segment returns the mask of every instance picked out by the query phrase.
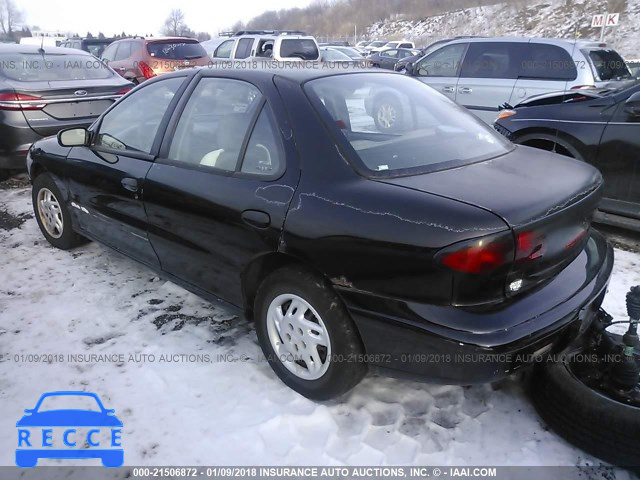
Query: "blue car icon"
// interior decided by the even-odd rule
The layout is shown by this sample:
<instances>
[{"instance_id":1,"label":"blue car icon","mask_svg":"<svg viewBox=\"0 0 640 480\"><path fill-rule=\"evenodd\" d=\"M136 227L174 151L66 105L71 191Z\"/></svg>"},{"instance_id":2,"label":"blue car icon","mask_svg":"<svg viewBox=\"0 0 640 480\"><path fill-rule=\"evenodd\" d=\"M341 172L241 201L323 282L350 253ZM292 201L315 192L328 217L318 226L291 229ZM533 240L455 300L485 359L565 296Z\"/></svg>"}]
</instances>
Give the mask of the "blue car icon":
<instances>
[{"instance_id":1,"label":"blue car icon","mask_svg":"<svg viewBox=\"0 0 640 480\"><path fill-rule=\"evenodd\" d=\"M124 452L120 444L122 422L114 415L114 410L105 408L96 393L77 391L57 391L43 394L33 409L25 409L25 415L15 424L18 428L18 447L16 451L16 465L20 467L35 467L39 458L72 459L100 458L105 467L114 468L122 466L124 462ZM43 407L43 401L49 405L53 402L68 403L69 400L88 402L95 409L52 409ZM71 448L54 448L52 434L54 428L66 427L62 438L64 445ZM74 427L91 427L86 436L86 442L90 448L72 448L85 443L74 441L78 431ZM110 430L110 448L106 448L95 438L103 430Z\"/></svg>"}]
</instances>

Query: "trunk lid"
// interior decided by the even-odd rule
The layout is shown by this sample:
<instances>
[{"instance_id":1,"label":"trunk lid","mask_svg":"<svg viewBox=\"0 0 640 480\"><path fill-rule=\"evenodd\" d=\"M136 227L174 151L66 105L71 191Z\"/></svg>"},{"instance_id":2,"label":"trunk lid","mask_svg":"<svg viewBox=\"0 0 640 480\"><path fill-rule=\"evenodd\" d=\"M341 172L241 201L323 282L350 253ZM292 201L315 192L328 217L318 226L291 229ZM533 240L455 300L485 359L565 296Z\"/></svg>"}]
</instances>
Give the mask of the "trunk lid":
<instances>
[{"instance_id":1,"label":"trunk lid","mask_svg":"<svg viewBox=\"0 0 640 480\"><path fill-rule=\"evenodd\" d=\"M381 180L402 187L439 195L488 210L502 218L512 228L514 248L513 259L505 279L505 296L512 296L553 277L575 259L587 242L591 220L602 194L602 178L598 170L585 163L555 154L523 146L518 146L510 153L494 159L447 170L420 175Z\"/></svg>"}]
</instances>

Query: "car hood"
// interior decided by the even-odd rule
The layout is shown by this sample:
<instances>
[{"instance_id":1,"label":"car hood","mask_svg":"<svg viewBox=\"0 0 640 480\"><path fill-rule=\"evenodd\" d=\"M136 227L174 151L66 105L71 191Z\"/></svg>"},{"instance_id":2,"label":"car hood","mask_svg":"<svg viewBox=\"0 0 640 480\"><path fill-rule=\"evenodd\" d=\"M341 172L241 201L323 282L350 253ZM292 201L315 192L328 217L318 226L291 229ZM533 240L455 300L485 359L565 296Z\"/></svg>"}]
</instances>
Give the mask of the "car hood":
<instances>
[{"instance_id":1,"label":"car hood","mask_svg":"<svg viewBox=\"0 0 640 480\"><path fill-rule=\"evenodd\" d=\"M122 423L117 417L100 412L84 410L52 410L25 415L17 422L16 426L21 427L40 426L61 427L72 426L92 426L121 427Z\"/></svg>"},{"instance_id":2,"label":"car hood","mask_svg":"<svg viewBox=\"0 0 640 480\"><path fill-rule=\"evenodd\" d=\"M382 180L388 183L445 197L467 203L490 211L504 219L513 228L538 221L576 203L602 187L602 177L598 170L588 164L560 155L524 146L516 146L511 152L496 158L459 167L425 174Z\"/></svg>"}]
</instances>

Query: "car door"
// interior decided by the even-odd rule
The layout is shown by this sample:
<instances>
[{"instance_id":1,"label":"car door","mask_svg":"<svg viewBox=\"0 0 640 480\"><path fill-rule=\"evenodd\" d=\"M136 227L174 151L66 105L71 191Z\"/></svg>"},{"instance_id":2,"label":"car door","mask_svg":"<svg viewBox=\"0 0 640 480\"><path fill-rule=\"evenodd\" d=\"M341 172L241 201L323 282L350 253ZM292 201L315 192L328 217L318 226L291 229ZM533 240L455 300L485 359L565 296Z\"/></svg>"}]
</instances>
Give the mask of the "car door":
<instances>
[{"instance_id":1,"label":"car door","mask_svg":"<svg viewBox=\"0 0 640 480\"><path fill-rule=\"evenodd\" d=\"M214 77L202 75L190 88L171 122L160 156L150 169L145 186L145 204L150 226L150 239L165 272L194 287L238 306L242 304L241 277L251 260L265 253L277 251L285 217L299 178L294 142L288 122L273 82L268 82L259 89L254 84L222 75Z\"/></svg>"},{"instance_id":2,"label":"car door","mask_svg":"<svg viewBox=\"0 0 640 480\"><path fill-rule=\"evenodd\" d=\"M455 101L460 67L468 45L467 43L456 43L441 48L417 62L414 68L413 73L418 79Z\"/></svg>"},{"instance_id":3,"label":"car door","mask_svg":"<svg viewBox=\"0 0 640 480\"><path fill-rule=\"evenodd\" d=\"M550 92L554 92L567 90L568 82L576 80L578 74L575 62L567 51L556 45L534 42L524 44L520 44L519 61L520 69L513 93L509 104L514 105L532 96Z\"/></svg>"},{"instance_id":4,"label":"car door","mask_svg":"<svg viewBox=\"0 0 640 480\"><path fill-rule=\"evenodd\" d=\"M398 59L398 55L399 51L396 49L391 49L383 51L379 55L379 63L381 68L388 69L393 69L394 66Z\"/></svg>"},{"instance_id":5,"label":"car door","mask_svg":"<svg viewBox=\"0 0 640 480\"><path fill-rule=\"evenodd\" d=\"M492 123L496 118L501 106L510 100L519 71L518 54L518 42L471 42L464 58L457 87L457 94L456 101L467 108L485 122Z\"/></svg>"},{"instance_id":6,"label":"car door","mask_svg":"<svg viewBox=\"0 0 640 480\"><path fill-rule=\"evenodd\" d=\"M598 150L595 165L601 172L605 181L604 198L600 209L640 219L640 143L640 115L628 107L627 100L640 103L640 87L635 87L632 94L627 99L621 99L611 119L604 130Z\"/></svg>"},{"instance_id":7,"label":"car door","mask_svg":"<svg viewBox=\"0 0 640 480\"><path fill-rule=\"evenodd\" d=\"M132 66L128 60L131 55L131 46L132 42L128 41L122 41L117 43L117 49L113 55L113 59L109 61L108 65L116 71L120 75L126 78L128 73L130 73ZM128 78L131 78L130 74Z\"/></svg>"},{"instance_id":8,"label":"car door","mask_svg":"<svg viewBox=\"0 0 640 480\"><path fill-rule=\"evenodd\" d=\"M68 156L69 166L67 179L71 195L70 205L78 226L86 234L148 265L159 267L158 260L147 238L147 219L142 199L146 174L151 166L160 141L161 126L168 121L170 108L175 102L185 77L173 77L151 83L116 103L101 119L91 133L90 147L73 147Z\"/></svg>"}]
</instances>

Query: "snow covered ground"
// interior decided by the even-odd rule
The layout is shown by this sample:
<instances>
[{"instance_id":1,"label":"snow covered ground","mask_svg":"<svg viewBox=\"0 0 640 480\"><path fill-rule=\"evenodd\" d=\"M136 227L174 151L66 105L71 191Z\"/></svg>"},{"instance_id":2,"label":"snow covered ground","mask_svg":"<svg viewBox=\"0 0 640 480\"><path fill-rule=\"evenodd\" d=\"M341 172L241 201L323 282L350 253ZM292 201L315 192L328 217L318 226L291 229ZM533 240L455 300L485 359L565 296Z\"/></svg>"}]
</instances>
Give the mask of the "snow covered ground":
<instances>
[{"instance_id":1,"label":"snow covered ground","mask_svg":"<svg viewBox=\"0 0 640 480\"><path fill-rule=\"evenodd\" d=\"M264 362L258 360L260 352L252 325L161 279L145 268L93 242L68 253L54 249L43 238L31 213L30 188L0 189L0 402L3 414L0 419L0 465L14 465L15 423L27 408L32 408L42 393L55 390L84 390L97 393L124 423L122 441L127 465L207 465L214 464L311 465L371 465L394 464L449 465L601 465L597 460L566 443L542 424L526 397L521 382L513 378L493 386L442 386L370 376L343 399L321 404L312 402L287 389ZM617 250L615 269L605 307L618 318L624 318L623 296L632 284L640 284L640 254ZM114 361L69 361L69 355L123 355ZM63 361L27 362L29 354L61 354ZM627 472L610 472L606 478L629 478ZM40 465L62 464L55 460L41 460ZM78 465L99 464L98 460L78 461Z\"/></svg>"}]
</instances>

